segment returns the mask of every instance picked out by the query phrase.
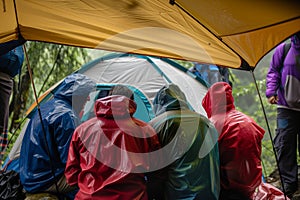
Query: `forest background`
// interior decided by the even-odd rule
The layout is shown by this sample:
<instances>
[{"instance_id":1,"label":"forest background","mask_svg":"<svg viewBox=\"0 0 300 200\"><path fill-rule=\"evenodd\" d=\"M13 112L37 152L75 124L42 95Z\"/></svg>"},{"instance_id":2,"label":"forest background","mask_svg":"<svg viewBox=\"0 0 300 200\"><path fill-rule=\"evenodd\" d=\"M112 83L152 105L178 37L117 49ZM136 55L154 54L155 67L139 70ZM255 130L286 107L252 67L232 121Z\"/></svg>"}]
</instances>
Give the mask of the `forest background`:
<instances>
[{"instance_id":1,"label":"forest background","mask_svg":"<svg viewBox=\"0 0 300 200\"><path fill-rule=\"evenodd\" d=\"M20 131L26 116L26 111L35 100L34 90L32 84L36 87L36 95L39 96L57 82L78 69L83 65L94 59L105 55L112 52L80 48L53 44L37 42L26 42L25 45L31 70L33 75L33 83L31 81L27 65L26 56L20 75L14 78L14 89L11 97L10 110L9 142L9 146L6 152L6 157L9 152ZM252 117L256 122L266 130L262 148L262 155L263 173L265 177L269 175L276 169L276 161L271 140L275 137L276 119L276 106L268 104L265 95L265 78L273 52L269 52L259 63L252 75L252 72L234 69L230 69L231 74L230 78L233 83L233 95L235 99L235 105L237 109ZM175 61L189 69L193 64L190 62L176 60ZM266 119L263 110L265 110L267 121ZM260 96L263 103L261 106ZM255 82L253 76L256 80L257 88ZM268 129L267 122L271 130Z\"/></svg>"}]
</instances>

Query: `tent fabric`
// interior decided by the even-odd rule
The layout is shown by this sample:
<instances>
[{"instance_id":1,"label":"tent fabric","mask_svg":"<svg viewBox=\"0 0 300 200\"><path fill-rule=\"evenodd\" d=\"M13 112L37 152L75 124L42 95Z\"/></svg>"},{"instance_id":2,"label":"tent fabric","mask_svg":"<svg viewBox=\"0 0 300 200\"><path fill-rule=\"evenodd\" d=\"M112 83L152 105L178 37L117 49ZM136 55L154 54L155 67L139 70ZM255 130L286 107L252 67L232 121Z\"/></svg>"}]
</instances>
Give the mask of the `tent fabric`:
<instances>
[{"instance_id":1,"label":"tent fabric","mask_svg":"<svg viewBox=\"0 0 300 200\"><path fill-rule=\"evenodd\" d=\"M103 0L67 0L63 1L57 0L16 0L12 1L4 0L0 4L1 9L0 14L0 43L14 40L22 36L25 40L40 41L91 48L164 57L209 63L233 68L252 67L247 70L253 69L262 57L280 43L296 32L300 31L300 18L299 1L223 1L189 0L123 0L119 1Z\"/></svg>"},{"instance_id":2,"label":"tent fabric","mask_svg":"<svg viewBox=\"0 0 300 200\"><path fill-rule=\"evenodd\" d=\"M141 91L135 87L134 86L122 84L123 85L127 86L132 92L134 96L134 100L137 105L136 111L133 116L134 117L145 122L149 122L154 116L153 107L152 103L148 97ZM95 116L94 111L94 105L96 100L107 95L108 95L109 90L115 85L119 85L117 84L110 84L100 83L102 84L97 84L97 88L96 91L90 93L87 101L82 111L81 122L84 122L91 118Z\"/></svg>"},{"instance_id":3,"label":"tent fabric","mask_svg":"<svg viewBox=\"0 0 300 200\"><path fill-rule=\"evenodd\" d=\"M201 102L207 90L208 86L206 82L192 74L187 69L170 59L136 55L132 54L112 53L94 60L81 67L78 72L86 75L98 83L104 84L105 83L119 83L130 85L140 90L152 101L156 93L160 88L169 83L174 83L178 85L182 91L184 91L191 106L194 110L206 116L206 113L202 107ZM55 90L57 84L48 89L37 101L41 102L48 99L50 91ZM27 110L26 115L29 115L36 105L36 102Z\"/></svg>"},{"instance_id":4,"label":"tent fabric","mask_svg":"<svg viewBox=\"0 0 300 200\"><path fill-rule=\"evenodd\" d=\"M197 80L194 76L190 75L187 69L169 59L160 59L156 57L143 56L126 54L111 54L97 59L81 68L78 72L86 75L96 82L99 83L119 83L131 85L144 92L152 102L157 91L168 83L173 83L179 86L180 88L185 94L193 110L206 116L206 114L201 104L201 102L207 90L205 83Z\"/></svg>"},{"instance_id":5,"label":"tent fabric","mask_svg":"<svg viewBox=\"0 0 300 200\"><path fill-rule=\"evenodd\" d=\"M16 140L13 145L13 146L2 166L2 169L13 170L19 172L19 160L21 147L22 141L23 140L26 128L28 126L30 119L28 118L26 118L23 123L23 127L20 132Z\"/></svg>"}]
</instances>

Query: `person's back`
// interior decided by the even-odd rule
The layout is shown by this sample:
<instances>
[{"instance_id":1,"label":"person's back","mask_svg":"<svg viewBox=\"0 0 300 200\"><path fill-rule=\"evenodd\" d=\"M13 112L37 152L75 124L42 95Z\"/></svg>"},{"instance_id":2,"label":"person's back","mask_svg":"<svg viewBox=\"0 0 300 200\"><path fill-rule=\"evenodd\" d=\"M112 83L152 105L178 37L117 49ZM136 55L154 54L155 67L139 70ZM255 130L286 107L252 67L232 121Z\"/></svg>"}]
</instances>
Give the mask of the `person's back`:
<instances>
[{"instance_id":1,"label":"person's back","mask_svg":"<svg viewBox=\"0 0 300 200\"><path fill-rule=\"evenodd\" d=\"M196 63L194 63L194 66L193 66L188 70L192 73L197 77L198 77L203 80L210 86L215 83L218 82L226 82L232 85L232 83L229 79L229 76L230 72L228 68L216 66L217 65L211 65Z\"/></svg>"},{"instance_id":2,"label":"person's back","mask_svg":"<svg viewBox=\"0 0 300 200\"><path fill-rule=\"evenodd\" d=\"M220 156L220 166L221 188L220 199L250 199L254 193L256 188L260 185L262 178L261 153L261 142L265 131L252 120L251 118L235 109L231 86L223 81L212 85L209 89L202 102L202 104L209 118L214 124L220 135L218 140Z\"/></svg>"},{"instance_id":3,"label":"person's back","mask_svg":"<svg viewBox=\"0 0 300 200\"><path fill-rule=\"evenodd\" d=\"M64 190L63 185L58 184L63 177L65 166L68 154L68 150L71 138L76 126L78 125L78 119L77 114L74 110L74 99L85 99L91 89L95 86L93 82L85 76L80 74L73 74L64 79L64 80L58 87L54 94L54 98L45 103L40 104L41 120L38 110L36 110L27 127L22 143L19 160L20 172L20 180L26 192L30 194L45 192L51 192L61 194L69 192ZM58 192L55 185L55 184L59 185Z\"/></svg>"},{"instance_id":4,"label":"person's back","mask_svg":"<svg viewBox=\"0 0 300 200\"><path fill-rule=\"evenodd\" d=\"M206 117L190 110L186 100L185 96L176 85L171 84L162 88L157 94L154 100L154 109L157 116L149 122L156 130L162 146L161 152L163 160L160 164L162 169L149 175L150 183L149 187L151 197L157 199L218 199L219 193L219 162L217 142L218 134L213 126Z\"/></svg>"},{"instance_id":5,"label":"person's back","mask_svg":"<svg viewBox=\"0 0 300 200\"><path fill-rule=\"evenodd\" d=\"M75 130L70 147L68 160L65 173L69 185L79 185L79 191L76 196L76 199L105 199L109 200L120 199L124 200L141 199L147 200L145 172L149 170L150 161L145 154L159 148L159 141L152 127L136 118L132 117L136 110L136 104L130 97L133 93L125 86L115 86L109 96L98 99L95 103L95 111L96 117L92 118L81 125Z\"/></svg>"}]
</instances>

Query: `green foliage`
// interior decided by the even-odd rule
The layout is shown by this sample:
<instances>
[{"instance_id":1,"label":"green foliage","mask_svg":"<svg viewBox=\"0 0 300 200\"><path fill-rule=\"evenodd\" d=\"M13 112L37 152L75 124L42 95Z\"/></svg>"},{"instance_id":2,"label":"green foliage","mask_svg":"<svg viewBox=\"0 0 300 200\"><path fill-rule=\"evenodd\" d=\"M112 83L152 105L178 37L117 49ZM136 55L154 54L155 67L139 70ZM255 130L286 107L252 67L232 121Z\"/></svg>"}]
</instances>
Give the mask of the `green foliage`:
<instances>
[{"instance_id":1,"label":"green foliage","mask_svg":"<svg viewBox=\"0 0 300 200\"><path fill-rule=\"evenodd\" d=\"M192 67L193 67L194 64L193 63L189 61L177 60L172 60L174 61L186 68L188 69Z\"/></svg>"},{"instance_id":2,"label":"green foliage","mask_svg":"<svg viewBox=\"0 0 300 200\"><path fill-rule=\"evenodd\" d=\"M16 77L15 80L14 90L12 94L10 109L10 120L11 124L9 130L8 137L10 141L8 149L6 151L6 156L10 151L22 127L21 123L25 117L26 112L30 105L36 101L32 83L34 83L37 97L41 96L43 93L53 85L78 69L84 64L91 60L91 58L88 54L87 49L80 48L47 43L27 41L25 44L26 52L20 78ZM33 81L31 81L29 76L27 59L28 57L29 64L32 74Z\"/></svg>"},{"instance_id":3,"label":"green foliage","mask_svg":"<svg viewBox=\"0 0 300 200\"><path fill-rule=\"evenodd\" d=\"M34 82L39 96L57 82L78 69L87 62L91 59L88 55L86 49L59 45L46 43L34 42L27 42L26 45L30 66L32 69ZM34 99L33 98L28 102L33 103Z\"/></svg>"},{"instance_id":4,"label":"green foliage","mask_svg":"<svg viewBox=\"0 0 300 200\"><path fill-rule=\"evenodd\" d=\"M262 143L262 153L261 157L263 169L263 172L264 176L268 176L269 175L275 170L276 166L276 161L272 144L271 140L264 140Z\"/></svg>"},{"instance_id":5,"label":"green foliage","mask_svg":"<svg viewBox=\"0 0 300 200\"><path fill-rule=\"evenodd\" d=\"M241 85L237 86L234 87L233 94L235 96L237 109L242 111L250 116L261 126L268 132L268 128L267 124L266 119L267 118L269 126L271 127L271 133L274 132L276 124L276 105L272 105L268 104L267 99L264 94L266 88L265 85L265 80L259 80L261 81L257 81L257 89L256 87L255 83L249 83L248 86ZM257 91L257 90L258 87L259 95Z\"/></svg>"}]
</instances>

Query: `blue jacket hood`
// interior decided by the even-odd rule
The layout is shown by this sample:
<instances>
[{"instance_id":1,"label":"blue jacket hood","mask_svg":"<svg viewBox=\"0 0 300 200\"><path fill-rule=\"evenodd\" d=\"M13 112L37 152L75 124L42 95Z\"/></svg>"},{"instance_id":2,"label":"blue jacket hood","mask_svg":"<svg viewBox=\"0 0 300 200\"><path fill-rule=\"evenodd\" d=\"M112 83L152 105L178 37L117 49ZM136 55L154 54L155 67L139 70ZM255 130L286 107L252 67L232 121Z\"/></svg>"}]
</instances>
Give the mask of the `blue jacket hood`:
<instances>
[{"instance_id":1,"label":"blue jacket hood","mask_svg":"<svg viewBox=\"0 0 300 200\"><path fill-rule=\"evenodd\" d=\"M95 88L96 84L89 78L85 75L76 73L68 76L62 81L54 92L54 97L60 99L67 100L72 106L72 101L79 98L81 99L85 99L91 91Z\"/></svg>"}]
</instances>

